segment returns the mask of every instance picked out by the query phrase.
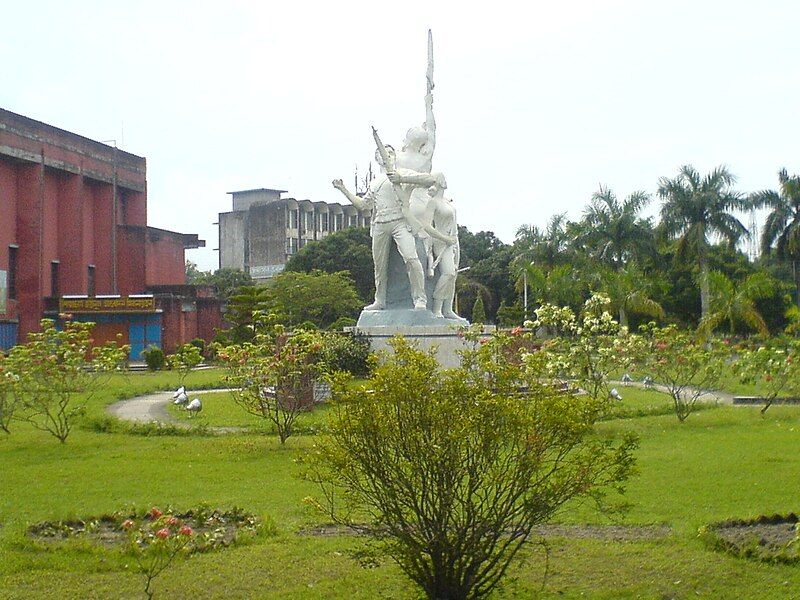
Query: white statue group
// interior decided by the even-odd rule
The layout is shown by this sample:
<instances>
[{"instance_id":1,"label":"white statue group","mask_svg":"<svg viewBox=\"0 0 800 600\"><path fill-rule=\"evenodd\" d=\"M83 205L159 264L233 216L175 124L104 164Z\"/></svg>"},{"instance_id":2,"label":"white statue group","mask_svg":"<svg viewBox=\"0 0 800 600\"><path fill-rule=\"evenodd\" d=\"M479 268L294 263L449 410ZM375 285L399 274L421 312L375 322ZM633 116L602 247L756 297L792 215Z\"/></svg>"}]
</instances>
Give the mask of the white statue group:
<instances>
[{"instance_id":1,"label":"white statue group","mask_svg":"<svg viewBox=\"0 0 800 600\"><path fill-rule=\"evenodd\" d=\"M430 306L434 317L463 321L453 310L459 255L458 232L455 209L451 200L443 195L447 186L443 175L431 169L436 140L436 129L433 111L433 67L432 38L429 30L428 48L427 93L425 97L426 120L423 126L409 129L399 153L390 146L384 146L374 127L373 132L377 147L376 158L382 173L372 181L364 197L360 197L348 190L340 179L334 180L332 184L360 210L371 211L372 250L376 291L374 302L363 309L367 311L379 311L388 308L387 295L391 277L389 262L393 242L404 262L410 286L411 303L415 310L428 310L428 300L425 288L426 276L434 281Z\"/></svg>"}]
</instances>

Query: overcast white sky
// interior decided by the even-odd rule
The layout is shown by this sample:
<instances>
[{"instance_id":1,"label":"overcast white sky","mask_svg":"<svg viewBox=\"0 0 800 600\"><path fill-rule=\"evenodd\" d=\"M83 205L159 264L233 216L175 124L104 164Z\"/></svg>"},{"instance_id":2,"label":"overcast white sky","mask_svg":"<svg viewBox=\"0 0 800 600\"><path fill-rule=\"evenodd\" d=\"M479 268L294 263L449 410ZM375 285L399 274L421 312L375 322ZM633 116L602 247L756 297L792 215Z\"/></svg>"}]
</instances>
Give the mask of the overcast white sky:
<instances>
[{"instance_id":1,"label":"overcast white sky","mask_svg":"<svg viewBox=\"0 0 800 600\"><path fill-rule=\"evenodd\" d=\"M205 270L217 267L217 212L230 210L229 191L262 187L285 189L295 198L342 201L329 182L336 177L352 182L355 164L365 168L375 149L369 126L375 123L385 142L398 144L407 128L423 122L427 28L433 29L435 52L435 109L439 134L433 169L444 171L462 223L472 230L491 230L508 243L521 223L542 225L557 211L576 219L601 182L623 196L639 188L654 193L659 176L674 176L681 164L691 163L703 172L724 163L738 176L741 191L776 187L778 168L800 173L800 121L797 116L800 1L692 1L430 2L291 2L49 1L4 3L0 12L0 107L99 140L117 139L122 149L148 158L149 225L202 235L208 248L186 253Z\"/></svg>"}]
</instances>

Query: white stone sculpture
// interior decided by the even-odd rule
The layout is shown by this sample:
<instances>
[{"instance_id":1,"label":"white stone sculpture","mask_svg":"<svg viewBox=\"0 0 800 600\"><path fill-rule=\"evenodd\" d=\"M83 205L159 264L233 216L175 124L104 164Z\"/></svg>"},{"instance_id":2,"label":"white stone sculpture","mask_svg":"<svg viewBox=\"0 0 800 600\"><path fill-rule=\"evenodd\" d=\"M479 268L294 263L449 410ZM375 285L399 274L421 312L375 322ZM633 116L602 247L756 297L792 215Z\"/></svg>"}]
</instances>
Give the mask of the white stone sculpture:
<instances>
[{"instance_id":1,"label":"white stone sculpture","mask_svg":"<svg viewBox=\"0 0 800 600\"><path fill-rule=\"evenodd\" d=\"M425 98L426 121L422 126L409 128L400 152L396 154L392 146L384 146L374 128L373 133L378 149L376 159L383 173L373 180L366 195L361 198L350 192L339 178L332 184L359 209L372 211L371 228L376 293L374 302L365 307L363 311L381 311L389 307L388 294L392 285L402 283L393 279L398 273L391 271L390 254L394 245L403 260L408 281L411 304L415 311L425 311L430 304L432 310L427 321L420 314L407 319L402 324L411 325L432 324L437 319L455 319L461 324L466 323L452 311L459 255L456 218L452 203L443 196L446 185L442 174L432 172L432 162L436 141L436 127L433 111L433 61L432 38L429 30L428 49L427 92ZM433 280L431 300L425 292L425 272Z\"/></svg>"}]
</instances>

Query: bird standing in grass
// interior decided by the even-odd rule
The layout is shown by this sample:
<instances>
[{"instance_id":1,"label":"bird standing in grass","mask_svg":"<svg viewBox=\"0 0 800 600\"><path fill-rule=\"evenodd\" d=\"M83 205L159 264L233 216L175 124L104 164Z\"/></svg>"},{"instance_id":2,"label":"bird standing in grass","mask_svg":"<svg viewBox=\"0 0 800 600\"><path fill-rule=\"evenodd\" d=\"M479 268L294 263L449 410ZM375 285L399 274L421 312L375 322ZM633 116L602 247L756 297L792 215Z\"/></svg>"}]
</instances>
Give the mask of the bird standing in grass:
<instances>
[{"instance_id":1,"label":"bird standing in grass","mask_svg":"<svg viewBox=\"0 0 800 600\"><path fill-rule=\"evenodd\" d=\"M621 401L622 397L616 388L612 388L609 393L610 397L614 398L613 399Z\"/></svg>"},{"instance_id":2,"label":"bird standing in grass","mask_svg":"<svg viewBox=\"0 0 800 600\"><path fill-rule=\"evenodd\" d=\"M199 398L194 398L184 409L188 411L193 415L198 414L202 409L202 404Z\"/></svg>"},{"instance_id":3,"label":"bird standing in grass","mask_svg":"<svg viewBox=\"0 0 800 600\"><path fill-rule=\"evenodd\" d=\"M185 390L185 387L181 386L173 395L173 400L175 405L180 405L184 404L188 401L188 397Z\"/></svg>"}]
</instances>

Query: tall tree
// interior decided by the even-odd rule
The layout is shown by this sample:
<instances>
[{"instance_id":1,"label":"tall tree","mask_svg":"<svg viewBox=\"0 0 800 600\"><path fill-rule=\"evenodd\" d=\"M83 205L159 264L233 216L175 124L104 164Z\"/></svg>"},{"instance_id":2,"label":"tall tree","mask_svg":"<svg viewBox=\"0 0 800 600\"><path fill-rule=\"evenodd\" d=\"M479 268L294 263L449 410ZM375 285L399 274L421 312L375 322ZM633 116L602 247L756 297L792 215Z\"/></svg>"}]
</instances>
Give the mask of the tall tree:
<instances>
[{"instance_id":1,"label":"tall tree","mask_svg":"<svg viewBox=\"0 0 800 600\"><path fill-rule=\"evenodd\" d=\"M370 235L368 229L363 227L352 227L330 234L321 240L309 243L292 256L285 267L286 271L309 273L316 270L332 273L348 271L355 285L362 302L371 302L374 297L374 277Z\"/></svg>"},{"instance_id":2,"label":"tall tree","mask_svg":"<svg viewBox=\"0 0 800 600\"><path fill-rule=\"evenodd\" d=\"M662 319L665 315L663 308L658 302L651 298L651 286L647 278L633 263L617 271L609 269L601 271L597 274L596 279L600 291L604 292L609 298L611 302L609 307L618 313L620 327L629 327L629 314L639 314Z\"/></svg>"},{"instance_id":3,"label":"tall tree","mask_svg":"<svg viewBox=\"0 0 800 600\"><path fill-rule=\"evenodd\" d=\"M686 165L680 168L678 176L672 179L662 177L659 181L658 195L664 200L661 210L661 227L664 234L678 240L677 256L684 259L690 254L695 258L699 273L701 308L701 318L708 317L710 297L709 292L708 266L709 236L723 237L732 247L747 231L746 227L728 211L750 208L751 202L732 189L736 178L724 167L718 167L704 177L692 166Z\"/></svg>"},{"instance_id":4,"label":"tall tree","mask_svg":"<svg viewBox=\"0 0 800 600\"><path fill-rule=\"evenodd\" d=\"M568 224L565 213L560 213L552 216L547 226L544 230L532 225L524 225L519 227L516 233L514 245L518 259L518 264L527 264L534 263L547 270L570 261L567 252L571 238L567 231Z\"/></svg>"},{"instance_id":5,"label":"tall tree","mask_svg":"<svg viewBox=\"0 0 800 600\"><path fill-rule=\"evenodd\" d=\"M773 250L773 246L779 260L787 260L791 261L795 285L795 297L796 303L800 308L800 177L795 175L789 176L785 168L778 172L779 184L779 191L765 190L751 194L751 200L754 206L761 207L766 207L771 210L765 221L761 238L762 254L769 255Z\"/></svg>"},{"instance_id":6,"label":"tall tree","mask_svg":"<svg viewBox=\"0 0 800 600\"><path fill-rule=\"evenodd\" d=\"M774 281L764 272L755 272L740 282L735 283L721 272L716 270L709 273L710 300L710 313L701 321L700 328L703 332L710 333L720 325L728 322L730 334L734 334L736 323L740 322L764 335L768 334L768 328L762 316L755 305L755 301L770 296L774 287Z\"/></svg>"},{"instance_id":7,"label":"tall tree","mask_svg":"<svg viewBox=\"0 0 800 600\"><path fill-rule=\"evenodd\" d=\"M650 219L640 218L639 213L650 201L650 196L642 191L634 192L621 202L610 189L601 186L598 192L593 193L591 202L585 210L581 226L582 230L577 237L576 242L585 246L594 258L618 271L631 259L638 259L653 248L653 227Z\"/></svg>"}]
</instances>

